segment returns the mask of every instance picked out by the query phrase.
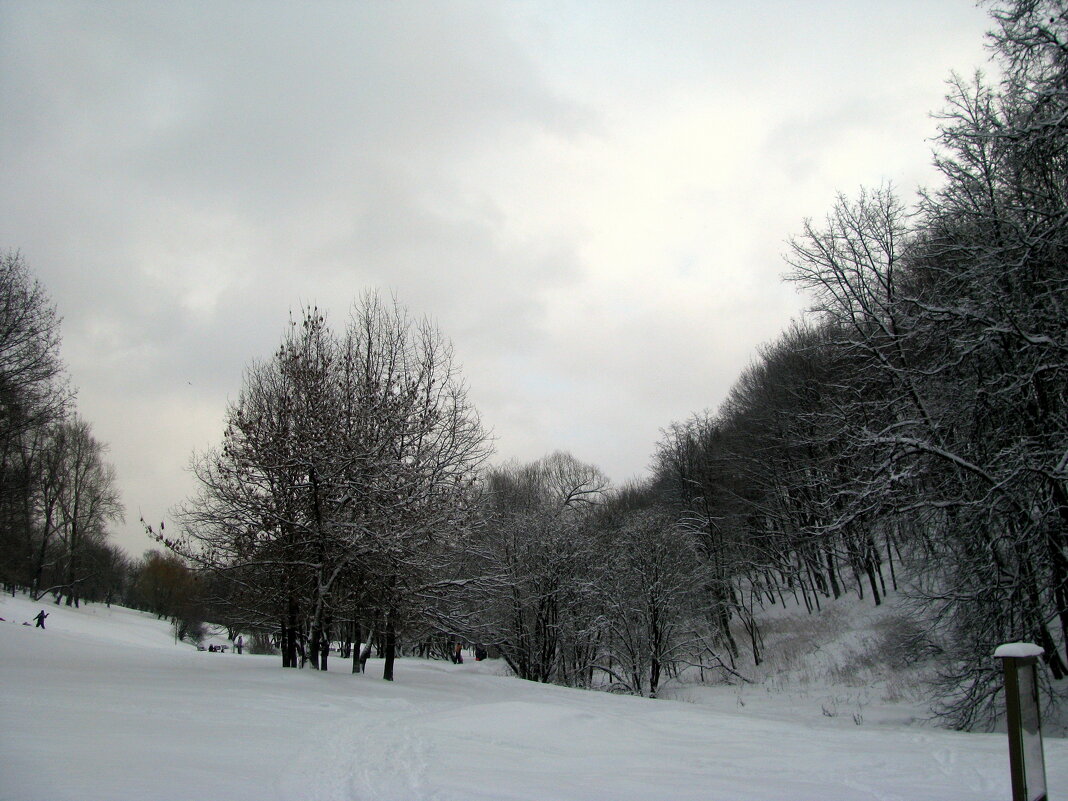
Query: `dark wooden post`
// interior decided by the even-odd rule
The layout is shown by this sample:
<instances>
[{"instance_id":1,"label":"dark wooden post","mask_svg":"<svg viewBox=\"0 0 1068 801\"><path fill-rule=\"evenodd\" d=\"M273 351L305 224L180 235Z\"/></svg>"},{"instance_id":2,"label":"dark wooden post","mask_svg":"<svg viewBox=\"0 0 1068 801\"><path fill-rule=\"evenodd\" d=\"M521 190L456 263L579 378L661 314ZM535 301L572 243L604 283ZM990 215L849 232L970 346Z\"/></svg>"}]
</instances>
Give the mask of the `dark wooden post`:
<instances>
[{"instance_id":1,"label":"dark wooden post","mask_svg":"<svg viewBox=\"0 0 1068 801\"><path fill-rule=\"evenodd\" d=\"M1042 648L1030 643L1011 643L1000 646L993 655L1003 661L1007 721L1013 801L1047 801L1047 793L1041 727L1037 666L1038 659L1044 652Z\"/></svg>"}]
</instances>

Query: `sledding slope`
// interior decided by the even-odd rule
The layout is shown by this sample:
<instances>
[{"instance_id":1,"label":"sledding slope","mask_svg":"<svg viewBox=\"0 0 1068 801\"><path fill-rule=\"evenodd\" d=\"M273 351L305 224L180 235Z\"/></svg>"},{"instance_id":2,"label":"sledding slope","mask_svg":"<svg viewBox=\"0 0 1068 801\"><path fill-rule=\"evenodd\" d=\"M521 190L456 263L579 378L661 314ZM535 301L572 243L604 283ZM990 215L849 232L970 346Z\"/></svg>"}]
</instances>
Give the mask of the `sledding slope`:
<instances>
[{"instance_id":1,"label":"sledding slope","mask_svg":"<svg viewBox=\"0 0 1068 801\"><path fill-rule=\"evenodd\" d=\"M1010 798L1005 735L964 734L927 729L846 727L831 719L804 723L753 718L685 703L656 701L548 687L495 675L495 663L398 661L396 683L383 682L374 659L366 676L352 676L339 661L337 672L283 671L275 657L203 653L172 641L166 624L125 609L43 607L51 613L44 631L24 625L42 606L7 596L0 605L0 715L0 798L15 801L155 801L197 798L267 801L274 799L476 800L629 799L789 799L896 799L954 801ZM1068 741L1047 740L1049 783L1054 795L1068 787Z\"/></svg>"}]
</instances>

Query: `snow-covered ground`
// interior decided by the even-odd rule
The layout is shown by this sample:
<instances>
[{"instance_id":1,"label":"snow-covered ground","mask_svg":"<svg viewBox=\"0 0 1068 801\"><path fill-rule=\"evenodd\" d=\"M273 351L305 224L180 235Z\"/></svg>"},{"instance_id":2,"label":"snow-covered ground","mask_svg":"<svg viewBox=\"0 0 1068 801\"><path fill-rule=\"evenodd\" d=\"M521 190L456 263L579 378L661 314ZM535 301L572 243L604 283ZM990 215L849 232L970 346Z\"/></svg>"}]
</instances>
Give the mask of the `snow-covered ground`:
<instances>
[{"instance_id":1,"label":"snow-covered ground","mask_svg":"<svg viewBox=\"0 0 1068 801\"><path fill-rule=\"evenodd\" d=\"M283 671L276 657L207 653L173 642L168 625L140 612L96 606L75 610L48 605L47 631L24 626L42 605L4 596L0 606L0 728L0 798L15 801L150 801L166 799L366 799L400 801L604 799L608 800L735 799L895 799L953 801L1011 798L1004 734L966 734L902 725L858 725L850 715L816 714L763 687L747 690L754 704L730 690L719 704L655 701L539 685L499 676L496 662L455 664L405 659L398 662L396 683L380 681L381 664L371 659L368 675L353 676L339 660L337 672ZM1063 795L1068 784L1068 741L1046 739L1046 760L1051 797Z\"/></svg>"},{"instance_id":2,"label":"snow-covered ground","mask_svg":"<svg viewBox=\"0 0 1068 801\"><path fill-rule=\"evenodd\" d=\"M880 607L847 595L836 601L824 600L820 614L810 614L798 606L764 608L759 614L763 662L754 667L746 632L738 622L734 632L742 652L736 664L740 677L730 686L686 682L667 685L661 697L690 701L722 711L745 711L747 715L806 720L823 717L844 726L935 726L926 681L937 668L935 663L916 659L909 651L908 638L916 629L900 595L892 593Z\"/></svg>"}]
</instances>

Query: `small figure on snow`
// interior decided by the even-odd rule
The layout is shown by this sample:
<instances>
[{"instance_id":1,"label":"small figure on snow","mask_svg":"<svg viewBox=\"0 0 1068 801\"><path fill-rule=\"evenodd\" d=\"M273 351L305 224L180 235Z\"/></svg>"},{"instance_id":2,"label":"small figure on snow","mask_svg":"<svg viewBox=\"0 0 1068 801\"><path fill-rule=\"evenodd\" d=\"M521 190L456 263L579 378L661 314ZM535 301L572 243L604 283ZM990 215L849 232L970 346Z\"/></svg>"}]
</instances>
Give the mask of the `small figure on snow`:
<instances>
[{"instance_id":1,"label":"small figure on snow","mask_svg":"<svg viewBox=\"0 0 1068 801\"><path fill-rule=\"evenodd\" d=\"M487 658L488 654L486 648L480 644L476 644L475 649L475 655L476 661L481 661Z\"/></svg>"},{"instance_id":2,"label":"small figure on snow","mask_svg":"<svg viewBox=\"0 0 1068 801\"><path fill-rule=\"evenodd\" d=\"M49 615L43 609L33 618L36 622L36 627L40 628L45 629L44 621Z\"/></svg>"},{"instance_id":3,"label":"small figure on snow","mask_svg":"<svg viewBox=\"0 0 1068 801\"><path fill-rule=\"evenodd\" d=\"M361 645L359 653L359 658L360 672L366 672L366 663L370 655L371 649L370 641Z\"/></svg>"},{"instance_id":4,"label":"small figure on snow","mask_svg":"<svg viewBox=\"0 0 1068 801\"><path fill-rule=\"evenodd\" d=\"M452 656L452 662L455 664L463 664L462 647L462 643L458 642L455 645L454 650Z\"/></svg>"},{"instance_id":5,"label":"small figure on snow","mask_svg":"<svg viewBox=\"0 0 1068 801\"><path fill-rule=\"evenodd\" d=\"M243 643L243 639L240 633L235 641L234 646L238 655L242 655Z\"/></svg>"}]
</instances>

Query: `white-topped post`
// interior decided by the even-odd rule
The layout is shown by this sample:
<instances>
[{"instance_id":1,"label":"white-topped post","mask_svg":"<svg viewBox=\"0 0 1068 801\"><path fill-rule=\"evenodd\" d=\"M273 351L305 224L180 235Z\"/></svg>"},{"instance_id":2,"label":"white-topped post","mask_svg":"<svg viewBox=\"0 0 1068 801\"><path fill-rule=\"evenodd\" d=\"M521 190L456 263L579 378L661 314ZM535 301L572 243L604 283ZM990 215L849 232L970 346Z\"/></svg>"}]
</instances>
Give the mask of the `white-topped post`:
<instances>
[{"instance_id":1,"label":"white-topped post","mask_svg":"<svg viewBox=\"0 0 1068 801\"><path fill-rule=\"evenodd\" d=\"M1016 642L1000 645L993 655L1002 660L1005 679L1006 709L1013 801L1046 801L1047 793L1042 740L1037 669L1038 659L1045 651L1033 643Z\"/></svg>"}]
</instances>

